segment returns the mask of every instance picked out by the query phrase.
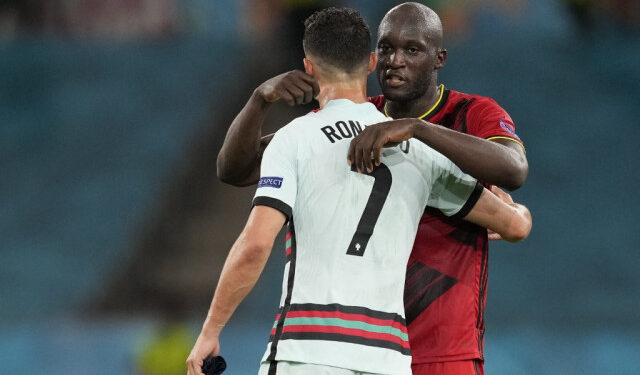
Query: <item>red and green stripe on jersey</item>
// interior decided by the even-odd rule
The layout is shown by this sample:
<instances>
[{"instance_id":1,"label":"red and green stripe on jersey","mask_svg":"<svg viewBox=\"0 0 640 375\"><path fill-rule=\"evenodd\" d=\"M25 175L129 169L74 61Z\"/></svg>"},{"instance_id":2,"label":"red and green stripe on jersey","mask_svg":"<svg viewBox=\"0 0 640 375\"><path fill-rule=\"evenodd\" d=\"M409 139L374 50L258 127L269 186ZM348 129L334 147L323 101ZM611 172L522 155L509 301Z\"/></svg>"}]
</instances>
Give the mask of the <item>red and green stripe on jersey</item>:
<instances>
[{"instance_id":1,"label":"red and green stripe on jersey","mask_svg":"<svg viewBox=\"0 0 640 375\"><path fill-rule=\"evenodd\" d=\"M315 340L338 341L383 348L398 351L406 355L410 355L410 349L405 319L398 314L383 312L357 306L346 306L338 304L323 305L319 304L291 304L283 322L280 340ZM276 336L278 322L281 322L281 314L277 315L271 334L270 341Z\"/></svg>"},{"instance_id":2,"label":"red and green stripe on jersey","mask_svg":"<svg viewBox=\"0 0 640 375\"><path fill-rule=\"evenodd\" d=\"M290 230L288 230L286 234L285 243L285 251L286 259L289 261L292 253L292 235Z\"/></svg>"}]
</instances>

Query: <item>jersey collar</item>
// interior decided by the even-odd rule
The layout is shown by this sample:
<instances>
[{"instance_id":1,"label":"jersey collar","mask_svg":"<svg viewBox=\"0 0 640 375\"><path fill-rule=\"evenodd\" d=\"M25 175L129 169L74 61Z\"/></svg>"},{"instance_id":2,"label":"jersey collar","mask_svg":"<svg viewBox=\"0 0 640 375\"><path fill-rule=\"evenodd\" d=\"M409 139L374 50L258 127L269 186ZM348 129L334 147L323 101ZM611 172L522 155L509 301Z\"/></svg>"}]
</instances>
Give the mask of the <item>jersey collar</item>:
<instances>
[{"instance_id":1,"label":"jersey collar","mask_svg":"<svg viewBox=\"0 0 640 375\"><path fill-rule=\"evenodd\" d=\"M333 106L353 105L360 105L364 104L366 105L371 103L367 102L361 103L356 103L348 99L344 98L336 98L338 99L333 99L328 102L327 103L324 107L324 108L335 107Z\"/></svg>"}]
</instances>

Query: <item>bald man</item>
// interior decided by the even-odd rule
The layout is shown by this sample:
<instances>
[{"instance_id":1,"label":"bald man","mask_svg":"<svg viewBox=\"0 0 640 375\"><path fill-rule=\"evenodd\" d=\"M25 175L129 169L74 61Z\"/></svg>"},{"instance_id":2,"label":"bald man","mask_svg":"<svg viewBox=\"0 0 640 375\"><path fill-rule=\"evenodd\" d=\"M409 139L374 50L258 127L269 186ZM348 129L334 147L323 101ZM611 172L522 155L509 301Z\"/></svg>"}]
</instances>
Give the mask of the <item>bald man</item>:
<instances>
[{"instance_id":1,"label":"bald man","mask_svg":"<svg viewBox=\"0 0 640 375\"><path fill-rule=\"evenodd\" d=\"M376 50L379 60L376 69L383 95L368 99L384 114L397 120L370 126L353 139L346 158L360 171L369 171L379 162L381 147L415 138L440 152L456 163L461 169L489 185L498 185L511 190L519 188L527 178L528 166L522 142L516 134L513 121L507 112L490 98L458 92L439 84L437 73L445 64L448 52L443 47L441 22L436 13L420 3L404 3L390 10L379 25ZM488 235L485 229L470 223L446 217L437 210L427 207L422 218L407 269L405 289L405 309L413 359L412 374L483 374L484 318L488 269ZM232 123L218 158L218 175L221 180L239 186L255 184L258 180L262 153L272 135L261 137L262 122L271 103L281 100L290 105L309 103L318 93L317 81L301 71L295 70L267 80L257 88L245 106ZM493 188L503 199L509 200L509 195Z\"/></svg>"}]
</instances>

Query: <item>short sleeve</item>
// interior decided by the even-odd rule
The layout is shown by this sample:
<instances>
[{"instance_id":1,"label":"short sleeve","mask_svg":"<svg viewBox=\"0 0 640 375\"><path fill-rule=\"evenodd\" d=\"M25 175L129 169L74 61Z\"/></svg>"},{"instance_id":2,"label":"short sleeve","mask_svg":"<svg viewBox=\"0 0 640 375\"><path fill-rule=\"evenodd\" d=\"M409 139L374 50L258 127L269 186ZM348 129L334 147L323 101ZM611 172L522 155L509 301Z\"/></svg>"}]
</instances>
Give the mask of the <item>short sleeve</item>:
<instances>
[{"instance_id":1,"label":"short sleeve","mask_svg":"<svg viewBox=\"0 0 640 375\"><path fill-rule=\"evenodd\" d=\"M467 133L482 138L490 140L499 139L505 139L513 141L519 144L524 148L524 144L520 138L516 133L516 129L513 121L508 113L491 98L481 97L476 99L470 107L467 113Z\"/></svg>"},{"instance_id":2,"label":"short sleeve","mask_svg":"<svg viewBox=\"0 0 640 375\"><path fill-rule=\"evenodd\" d=\"M283 128L275 134L273 138L265 150L262 157L260 178L253 201L253 206L259 205L272 207L280 211L290 220L292 216L293 208L295 204L297 191L297 149L296 144L291 138L289 133L283 131Z\"/></svg>"},{"instance_id":3,"label":"short sleeve","mask_svg":"<svg viewBox=\"0 0 640 375\"><path fill-rule=\"evenodd\" d=\"M432 184L427 203L428 206L438 209L447 216L464 217L469 213L478 200L483 189L476 179L461 171L459 167L446 157L434 151L431 182L432 180Z\"/></svg>"}]
</instances>

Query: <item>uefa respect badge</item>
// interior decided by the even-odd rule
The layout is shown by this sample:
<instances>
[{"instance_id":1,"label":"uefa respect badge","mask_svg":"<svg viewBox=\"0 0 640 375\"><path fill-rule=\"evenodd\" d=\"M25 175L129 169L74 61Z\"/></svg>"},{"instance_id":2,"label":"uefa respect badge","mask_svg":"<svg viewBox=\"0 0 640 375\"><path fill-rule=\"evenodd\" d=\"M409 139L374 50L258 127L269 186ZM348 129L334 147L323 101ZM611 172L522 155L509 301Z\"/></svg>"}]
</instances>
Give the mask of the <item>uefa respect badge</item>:
<instances>
[{"instance_id":1,"label":"uefa respect badge","mask_svg":"<svg viewBox=\"0 0 640 375\"><path fill-rule=\"evenodd\" d=\"M281 177L261 177L258 184L258 188L269 187L278 189L282 187L283 178Z\"/></svg>"}]
</instances>

